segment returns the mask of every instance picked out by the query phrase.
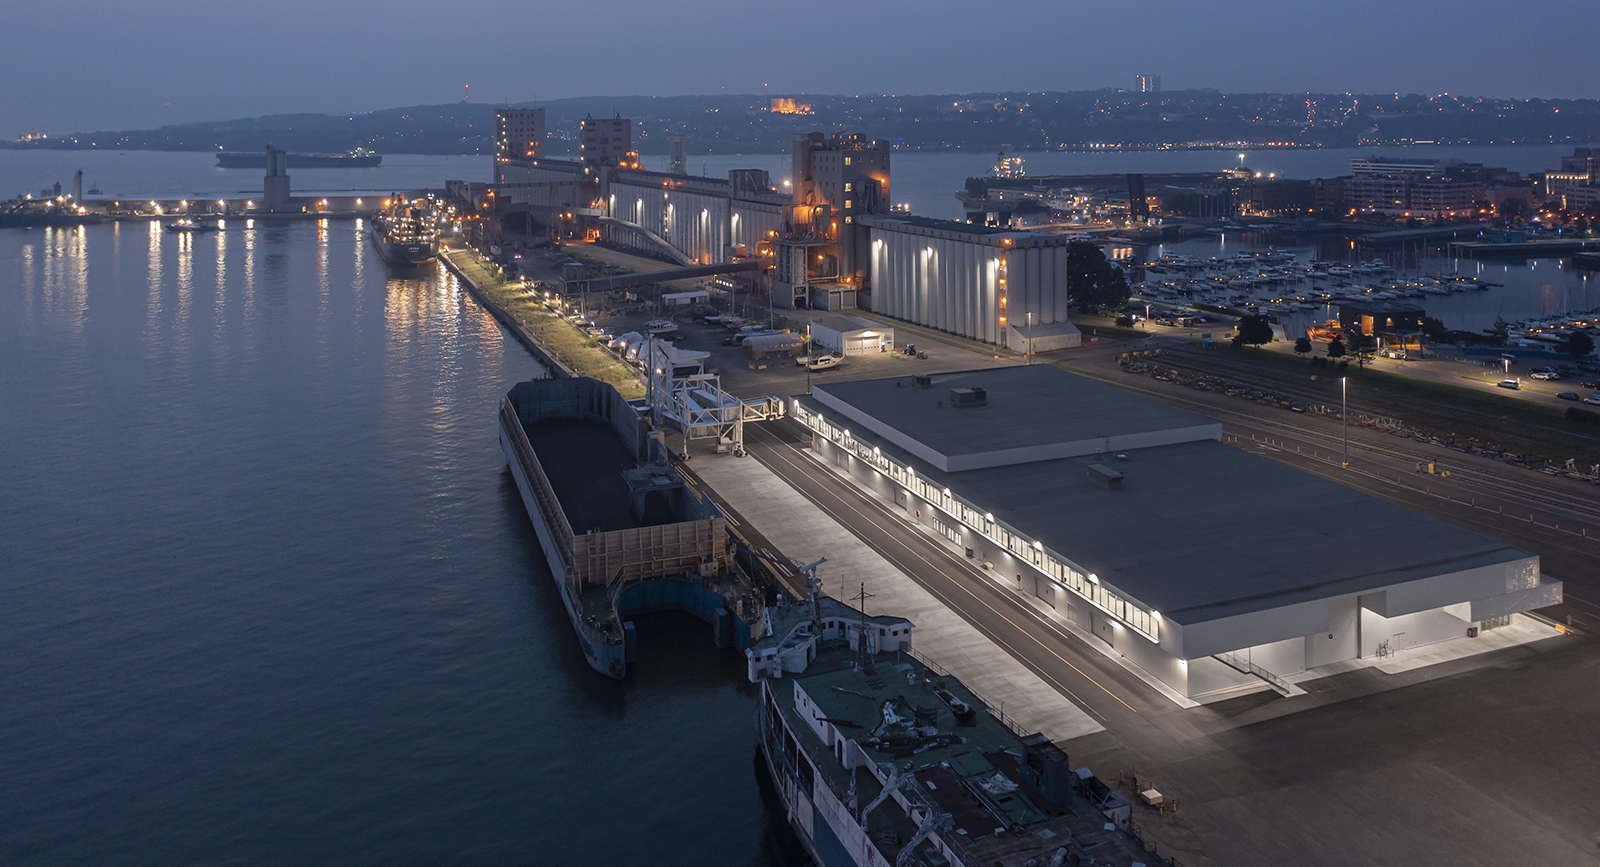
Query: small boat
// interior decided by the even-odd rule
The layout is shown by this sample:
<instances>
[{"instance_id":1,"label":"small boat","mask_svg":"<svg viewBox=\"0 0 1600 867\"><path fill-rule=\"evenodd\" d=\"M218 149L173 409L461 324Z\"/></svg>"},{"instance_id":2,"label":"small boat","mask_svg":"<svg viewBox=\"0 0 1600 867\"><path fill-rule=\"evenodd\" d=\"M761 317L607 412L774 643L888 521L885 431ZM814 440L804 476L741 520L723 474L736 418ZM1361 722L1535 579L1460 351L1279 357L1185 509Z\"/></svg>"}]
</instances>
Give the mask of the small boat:
<instances>
[{"instance_id":1,"label":"small boat","mask_svg":"<svg viewBox=\"0 0 1600 867\"><path fill-rule=\"evenodd\" d=\"M88 195L99 195L103 193L98 186L98 182L96 181L91 184L91 188L87 192Z\"/></svg>"},{"instance_id":2,"label":"small boat","mask_svg":"<svg viewBox=\"0 0 1600 867\"><path fill-rule=\"evenodd\" d=\"M174 233L201 233L214 231L218 228L215 224L211 224L191 218L186 217L165 224L166 231Z\"/></svg>"}]
</instances>

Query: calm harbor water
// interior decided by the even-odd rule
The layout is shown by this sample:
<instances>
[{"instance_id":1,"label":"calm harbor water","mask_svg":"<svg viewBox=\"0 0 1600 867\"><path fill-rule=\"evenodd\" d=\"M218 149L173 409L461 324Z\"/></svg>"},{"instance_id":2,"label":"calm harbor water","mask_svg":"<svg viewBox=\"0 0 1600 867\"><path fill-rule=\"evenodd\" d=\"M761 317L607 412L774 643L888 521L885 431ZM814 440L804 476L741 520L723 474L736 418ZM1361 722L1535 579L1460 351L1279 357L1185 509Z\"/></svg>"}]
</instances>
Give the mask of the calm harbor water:
<instances>
[{"instance_id":1,"label":"calm harbor water","mask_svg":"<svg viewBox=\"0 0 1600 867\"><path fill-rule=\"evenodd\" d=\"M494 411L502 391L540 369L442 270L406 277L387 272L353 221L246 228L231 221L226 232L175 237L140 223L66 229L0 230L0 688L0 864L519 863L790 864L794 855L763 806L752 761L754 696L737 655L711 647L709 626L676 614L641 618L639 673L623 684L592 674L577 649L495 439Z\"/></svg>"}]
</instances>

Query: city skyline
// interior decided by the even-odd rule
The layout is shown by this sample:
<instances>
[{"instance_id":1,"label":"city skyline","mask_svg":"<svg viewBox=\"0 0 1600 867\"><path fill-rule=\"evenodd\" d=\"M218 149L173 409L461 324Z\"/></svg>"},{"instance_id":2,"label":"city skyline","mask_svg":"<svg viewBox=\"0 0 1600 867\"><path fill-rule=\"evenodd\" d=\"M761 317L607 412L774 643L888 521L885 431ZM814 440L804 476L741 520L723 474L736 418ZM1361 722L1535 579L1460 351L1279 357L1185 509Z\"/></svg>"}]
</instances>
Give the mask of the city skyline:
<instances>
[{"instance_id":1,"label":"city skyline","mask_svg":"<svg viewBox=\"0 0 1600 867\"><path fill-rule=\"evenodd\" d=\"M454 11L463 27L439 27L434 8L403 0L381 8L313 6L298 0L277 5L273 15L161 0L135 8L95 3L70 35L35 39L13 46L0 66L10 79L32 83L0 95L0 135L146 127L283 113L369 111L400 105L521 102L620 93L666 96L691 94L922 93L1133 88L1136 75L1161 76L1163 91L1464 93L1495 98L1600 98L1600 59L1584 43L1600 13L1591 4L1545 1L1520 10L1526 22L1564 22L1562 27L1493 27L1501 8L1484 2L1390 6L1362 3L1324 9L1235 2L1196 7L1166 2L1144 4L1135 23L1126 7L1025 3L1005 10L1004 19L973 29L988 13L946 1L861 9L834 2L810 7L818 22L845 21L828 39L781 39L794 25L784 10L711 3L683 11L624 1L606 28L594 29L582 9L543 5L514 12L472 1ZM62 20L42 5L7 12L16 33L61 34ZM478 24L499 21L493 39L480 35ZM966 63L976 53L995 62Z\"/></svg>"}]
</instances>

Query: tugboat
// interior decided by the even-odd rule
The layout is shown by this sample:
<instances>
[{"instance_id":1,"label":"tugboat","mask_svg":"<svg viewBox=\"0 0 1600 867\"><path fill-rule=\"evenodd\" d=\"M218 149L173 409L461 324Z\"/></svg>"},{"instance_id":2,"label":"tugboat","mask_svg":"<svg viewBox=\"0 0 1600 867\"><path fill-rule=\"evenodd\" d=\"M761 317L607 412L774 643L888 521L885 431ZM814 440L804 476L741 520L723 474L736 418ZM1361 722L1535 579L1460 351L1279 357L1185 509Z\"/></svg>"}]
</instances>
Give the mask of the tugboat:
<instances>
[{"instance_id":1,"label":"tugboat","mask_svg":"<svg viewBox=\"0 0 1600 867\"><path fill-rule=\"evenodd\" d=\"M174 233L186 233L191 234L217 231L217 226L189 217L185 217L165 224L166 231Z\"/></svg>"},{"instance_id":2,"label":"tugboat","mask_svg":"<svg viewBox=\"0 0 1600 867\"><path fill-rule=\"evenodd\" d=\"M374 219L371 234L374 243L383 259L394 265L415 266L433 260L438 251L438 210L431 198L421 198L409 201L403 196L394 196L389 208Z\"/></svg>"}]
</instances>

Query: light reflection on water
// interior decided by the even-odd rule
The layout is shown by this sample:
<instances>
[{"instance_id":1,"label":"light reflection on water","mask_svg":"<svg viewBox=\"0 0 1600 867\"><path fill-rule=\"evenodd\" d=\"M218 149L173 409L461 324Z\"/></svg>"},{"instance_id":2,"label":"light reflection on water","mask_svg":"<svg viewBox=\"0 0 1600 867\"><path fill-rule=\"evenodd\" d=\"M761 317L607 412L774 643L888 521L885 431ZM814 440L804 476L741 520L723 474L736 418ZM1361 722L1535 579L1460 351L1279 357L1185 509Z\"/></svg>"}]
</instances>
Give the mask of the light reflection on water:
<instances>
[{"instance_id":1,"label":"light reflection on water","mask_svg":"<svg viewBox=\"0 0 1600 867\"><path fill-rule=\"evenodd\" d=\"M751 772L753 696L737 654L716 652L703 623L641 619L641 671L624 684L598 677L583 663L495 438L495 409L503 391L540 370L440 269L390 275L350 222L276 224L256 219L200 236L170 235L154 224L0 232L0 669L1 864L220 863L391 863L537 863L768 864L775 834Z\"/></svg>"}]
</instances>

